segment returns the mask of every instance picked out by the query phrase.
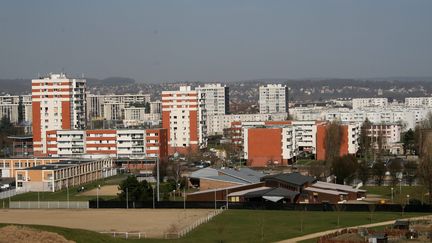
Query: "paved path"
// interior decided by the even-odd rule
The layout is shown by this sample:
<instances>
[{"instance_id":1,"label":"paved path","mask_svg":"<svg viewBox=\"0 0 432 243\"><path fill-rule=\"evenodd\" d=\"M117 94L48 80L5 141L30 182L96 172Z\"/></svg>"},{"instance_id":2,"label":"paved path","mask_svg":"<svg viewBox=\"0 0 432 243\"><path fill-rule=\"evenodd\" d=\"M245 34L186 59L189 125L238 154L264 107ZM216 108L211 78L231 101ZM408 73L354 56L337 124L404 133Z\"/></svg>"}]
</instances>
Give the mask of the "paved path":
<instances>
[{"instance_id":1,"label":"paved path","mask_svg":"<svg viewBox=\"0 0 432 243\"><path fill-rule=\"evenodd\" d=\"M381 226L393 224L396 220L389 220L391 221L386 221L377 223L361 225L349 227L338 228L336 229L319 232L306 235L281 241L278 242L280 243L288 243L297 242L305 240L308 240L316 238L347 228L352 228L363 227L368 228ZM432 215L427 215L429 216L424 216L408 218L401 219L404 220L409 220L407 219L414 220L427 218L431 219Z\"/></svg>"}]
</instances>

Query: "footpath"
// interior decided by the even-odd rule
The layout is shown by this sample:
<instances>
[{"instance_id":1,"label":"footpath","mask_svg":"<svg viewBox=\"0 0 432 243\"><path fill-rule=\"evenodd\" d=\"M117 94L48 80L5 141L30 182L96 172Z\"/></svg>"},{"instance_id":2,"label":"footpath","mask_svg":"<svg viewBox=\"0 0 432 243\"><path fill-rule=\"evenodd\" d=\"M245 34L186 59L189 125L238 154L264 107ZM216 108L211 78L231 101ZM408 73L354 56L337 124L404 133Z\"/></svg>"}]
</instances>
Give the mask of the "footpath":
<instances>
[{"instance_id":1,"label":"footpath","mask_svg":"<svg viewBox=\"0 0 432 243\"><path fill-rule=\"evenodd\" d=\"M382 226L389 225L393 224L396 220L389 220L391 221L386 221L377 223L367 224L355 226L339 228L325 231L313 233L306 235L281 241L278 242L280 243L290 243L313 239L332 233L348 228L359 228L357 227L369 228ZM410 218L398 219L399 220L410 220L427 219L425 218L431 219L432 215L424 215L426 216L414 217Z\"/></svg>"}]
</instances>

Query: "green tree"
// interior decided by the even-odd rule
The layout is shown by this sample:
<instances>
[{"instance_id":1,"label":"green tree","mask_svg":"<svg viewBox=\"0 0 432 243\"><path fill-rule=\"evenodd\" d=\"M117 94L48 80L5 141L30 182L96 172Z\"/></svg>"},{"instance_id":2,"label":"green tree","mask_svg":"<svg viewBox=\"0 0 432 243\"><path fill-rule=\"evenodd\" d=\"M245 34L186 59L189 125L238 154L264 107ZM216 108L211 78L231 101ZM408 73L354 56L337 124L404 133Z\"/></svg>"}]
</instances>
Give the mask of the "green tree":
<instances>
[{"instance_id":1,"label":"green tree","mask_svg":"<svg viewBox=\"0 0 432 243\"><path fill-rule=\"evenodd\" d=\"M150 104L151 103L147 102L145 104L145 113L149 114L151 110Z\"/></svg>"},{"instance_id":2,"label":"green tree","mask_svg":"<svg viewBox=\"0 0 432 243\"><path fill-rule=\"evenodd\" d=\"M400 162L400 161L395 159L388 164L388 168L387 168L390 174L391 180L392 185L395 186L399 180L398 175L400 173L401 173L403 168Z\"/></svg>"},{"instance_id":3,"label":"green tree","mask_svg":"<svg viewBox=\"0 0 432 243\"><path fill-rule=\"evenodd\" d=\"M371 156L372 144L372 140L370 136L368 136L368 129L370 129L371 125L371 124L367 118L363 123L361 127L360 133L359 150L363 159L364 160L368 161L369 160Z\"/></svg>"},{"instance_id":4,"label":"green tree","mask_svg":"<svg viewBox=\"0 0 432 243\"><path fill-rule=\"evenodd\" d=\"M408 131L403 134L402 139L403 144L404 154L415 154L416 147L415 144L415 132L411 129L408 130Z\"/></svg>"},{"instance_id":5,"label":"green tree","mask_svg":"<svg viewBox=\"0 0 432 243\"><path fill-rule=\"evenodd\" d=\"M128 176L126 180L122 181L119 186L120 194L119 192L118 196L120 200L125 201L127 196L129 201L146 201L151 199L153 191L151 185L145 180L141 182L139 182L135 176Z\"/></svg>"},{"instance_id":6,"label":"green tree","mask_svg":"<svg viewBox=\"0 0 432 243\"><path fill-rule=\"evenodd\" d=\"M24 120L24 107L22 97L20 97L18 107L18 124L22 124L22 123Z\"/></svg>"},{"instance_id":7,"label":"green tree","mask_svg":"<svg viewBox=\"0 0 432 243\"><path fill-rule=\"evenodd\" d=\"M408 161L404 166L404 172L406 181L410 187L412 185L417 176L417 172L418 164L414 161Z\"/></svg>"},{"instance_id":8,"label":"green tree","mask_svg":"<svg viewBox=\"0 0 432 243\"><path fill-rule=\"evenodd\" d=\"M350 183L354 178L358 168L358 164L357 159L354 155L345 155L345 156L334 158L332 164L332 171L333 173L336 177L336 182L339 184L344 184L344 182Z\"/></svg>"},{"instance_id":9,"label":"green tree","mask_svg":"<svg viewBox=\"0 0 432 243\"><path fill-rule=\"evenodd\" d=\"M372 168L372 171L375 178L377 184L380 186L383 184L385 176L386 170L386 168L384 162L381 160L377 160L379 161L376 161Z\"/></svg>"},{"instance_id":10,"label":"green tree","mask_svg":"<svg viewBox=\"0 0 432 243\"><path fill-rule=\"evenodd\" d=\"M366 185L370 177L370 169L368 164L367 161L363 160L359 163L359 165L357 171L357 175L358 179L362 181L363 185Z\"/></svg>"}]
</instances>

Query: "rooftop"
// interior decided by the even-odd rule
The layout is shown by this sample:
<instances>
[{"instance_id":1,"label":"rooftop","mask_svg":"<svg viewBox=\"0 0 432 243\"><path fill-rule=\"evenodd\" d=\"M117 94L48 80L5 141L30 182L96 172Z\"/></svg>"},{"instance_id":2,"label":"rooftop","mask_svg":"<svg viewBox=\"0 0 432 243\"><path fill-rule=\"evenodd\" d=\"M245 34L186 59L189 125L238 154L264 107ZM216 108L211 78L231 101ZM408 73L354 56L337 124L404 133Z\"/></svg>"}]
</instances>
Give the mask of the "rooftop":
<instances>
[{"instance_id":1,"label":"rooftop","mask_svg":"<svg viewBox=\"0 0 432 243\"><path fill-rule=\"evenodd\" d=\"M35 166L33 167L27 168L24 170L54 170L61 169L66 167L70 167L81 164L90 162L92 160L64 160L66 161L62 161L54 163L42 165Z\"/></svg>"},{"instance_id":2,"label":"rooftop","mask_svg":"<svg viewBox=\"0 0 432 243\"><path fill-rule=\"evenodd\" d=\"M317 181L316 178L310 176L306 176L296 172L293 173L284 173L273 175L269 175L262 178L261 177L261 181L264 181L268 179L271 179L280 181L299 186L302 186L307 183L313 183Z\"/></svg>"}]
</instances>

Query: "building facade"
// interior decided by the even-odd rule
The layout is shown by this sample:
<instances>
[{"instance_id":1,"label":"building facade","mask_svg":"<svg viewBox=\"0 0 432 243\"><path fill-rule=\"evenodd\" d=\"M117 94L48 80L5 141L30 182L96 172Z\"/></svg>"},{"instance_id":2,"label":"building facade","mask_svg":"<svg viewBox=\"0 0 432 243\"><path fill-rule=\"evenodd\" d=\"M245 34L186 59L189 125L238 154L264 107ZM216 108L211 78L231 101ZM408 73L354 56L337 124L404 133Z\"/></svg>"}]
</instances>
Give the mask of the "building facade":
<instances>
[{"instance_id":1,"label":"building facade","mask_svg":"<svg viewBox=\"0 0 432 243\"><path fill-rule=\"evenodd\" d=\"M102 157L125 158L131 159L154 158L163 159L168 156L167 141L167 130L158 128L160 129L132 130L134 129L113 130L109 129L91 130L56 130L47 132L47 140L48 156L53 157L81 157L85 156L96 157Z\"/></svg>"},{"instance_id":2,"label":"building facade","mask_svg":"<svg viewBox=\"0 0 432 243\"><path fill-rule=\"evenodd\" d=\"M226 85L216 84L205 84L204 86L200 86L194 89L198 91L198 92L201 97L203 97L203 101L207 114L207 116L224 115L229 113L229 89Z\"/></svg>"},{"instance_id":3,"label":"building facade","mask_svg":"<svg viewBox=\"0 0 432 243\"><path fill-rule=\"evenodd\" d=\"M168 130L168 138L169 154L180 153L186 153L190 151L195 151L200 148L203 148L207 146L207 134L206 119L207 117L205 107L203 101L204 97L200 97L198 91L192 90L190 86L182 86L178 91L162 91L162 127Z\"/></svg>"},{"instance_id":4,"label":"building facade","mask_svg":"<svg viewBox=\"0 0 432 243\"><path fill-rule=\"evenodd\" d=\"M260 113L288 113L288 88L286 85L276 84L270 84L259 87L259 109Z\"/></svg>"},{"instance_id":5,"label":"building facade","mask_svg":"<svg viewBox=\"0 0 432 243\"><path fill-rule=\"evenodd\" d=\"M46 142L46 132L50 130L75 129L81 129L85 128L86 122L86 96L85 92L86 86L86 79L73 79L69 78L63 73L59 74L50 74L47 76L32 80L32 121L34 156L42 156L47 153Z\"/></svg>"},{"instance_id":6,"label":"building facade","mask_svg":"<svg viewBox=\"0 0 432 243\"><path fill-rule=\"evenodd\" d=\"M367 107L387 107L388 105L388 99L386 98L356 98L352 99L352 107L353 109L357 109Z\"/></svg>"},{"instance_id":7,"label":"building facade","mask_svg":"<svg viewBox=\"0 0 432 243\"><path fill-rule=\"evenodd\" d=\"M116 169L114 168L112 159L106 158L108 159L90 160L66 160L51 164L41 165L15 171L16 185L16 189L28 192L53 192L67 188L77 186L111 176L116 175Z\"/></svg>"}]
</instances>

